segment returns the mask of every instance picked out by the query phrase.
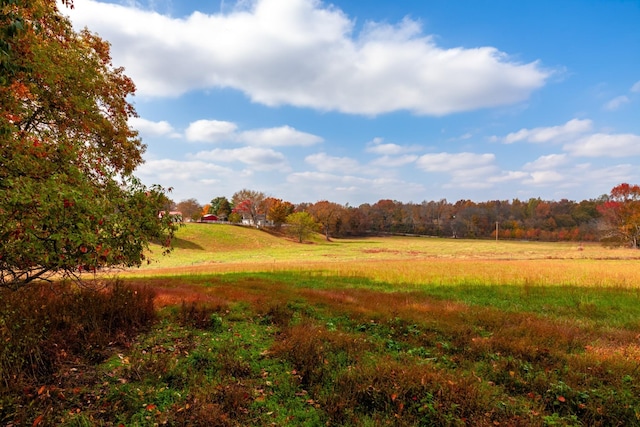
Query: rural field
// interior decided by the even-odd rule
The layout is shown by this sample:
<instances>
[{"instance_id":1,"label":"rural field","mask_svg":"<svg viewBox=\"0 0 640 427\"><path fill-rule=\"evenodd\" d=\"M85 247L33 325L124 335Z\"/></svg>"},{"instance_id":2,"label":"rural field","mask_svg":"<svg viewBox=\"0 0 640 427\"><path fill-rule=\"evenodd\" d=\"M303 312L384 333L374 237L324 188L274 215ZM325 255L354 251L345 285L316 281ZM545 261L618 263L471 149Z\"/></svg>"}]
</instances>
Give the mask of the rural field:
<instances>
[{"instance_id":1,"label":"rural field","mask_svg":"<svg viewBox=\"0 0 640 427\"><path fill-rule=\"evenodd\" d=\"M27 350L30 360L21 370L9 367L19 348L8 335L4 340L12 344L0 353L0 366L6 391L0 399L0 423L9 425L126 426L178 425L203 426L616 426L640 426L640 251L590 244L441 239L422 237L375 237L326 241L320 235L303 244L259 230L219 224L188 224L179 230L173 253L139 269L120 272L113 292L137 318L135 325L118 328L125 315L103 314L115 331L135 331L87 344L97 333L77 323L77 353L57 340L56 349ZM41 296L11 294L34 312L48 312L49 326L57 309L46 309ZM99 308L107 302L78 298L78 318L88 318L87 304ZM69 310L65 322L68 327L75 312ZM11 320L5 309L3 321Z\"/></svg>"}]
</instances>

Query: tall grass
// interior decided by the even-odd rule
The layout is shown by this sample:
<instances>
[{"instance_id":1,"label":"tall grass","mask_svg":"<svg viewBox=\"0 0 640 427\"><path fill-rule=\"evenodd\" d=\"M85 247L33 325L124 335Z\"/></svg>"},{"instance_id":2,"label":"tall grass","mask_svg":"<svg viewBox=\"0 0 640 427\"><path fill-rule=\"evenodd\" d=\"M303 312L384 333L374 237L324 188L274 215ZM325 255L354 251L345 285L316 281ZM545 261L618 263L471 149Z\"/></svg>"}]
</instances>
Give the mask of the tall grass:
<instances>
[{"instance_id":1,"label":"tall grass","mask_svg":"<svg viewBox=\"0 0 640 427\"><path fill-rule=\"evenodd\" d=\"M138 332L149 325L156 318L153 303L154 293L147 288L133 289L118 280L100 291L83 288L79 290L69 283L26 287L14 292L5 290L0 292L0 343L0 379L4 388L21 387L22 381L48 381L62 364L83 361L94 362L104 359L110 346L124 345Z\"/></svg>"}]
</instances>

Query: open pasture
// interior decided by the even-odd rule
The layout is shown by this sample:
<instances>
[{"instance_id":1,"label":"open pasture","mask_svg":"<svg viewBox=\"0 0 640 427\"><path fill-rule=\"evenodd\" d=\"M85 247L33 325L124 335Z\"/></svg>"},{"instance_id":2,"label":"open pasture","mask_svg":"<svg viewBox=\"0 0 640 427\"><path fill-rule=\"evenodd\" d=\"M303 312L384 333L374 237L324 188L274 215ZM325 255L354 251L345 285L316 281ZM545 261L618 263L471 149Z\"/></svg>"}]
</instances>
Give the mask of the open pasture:
<instances>
[{"instance_id":1,"label":"open pasture","mask_svg":"<svg viewBox=\"0 0 640 427\"><path fill-rule=\"evenodd\" d=\"M67 363L43 385L28 386L38 397L26 404L19 391L0 401L0 420L44 420L51 425L312 426L640 426L640 320L639 251L606 248L591 244L461 240L418 237L377 237L298 243L254 229L230 226L190 224L180 230L174 253L141 269L121 272L122 282L146 296L151 291L158 321L144 333L116 349L100 348L106 358L95 365Z\"/></svg>"},{"instance_id":2,"label":"open pasture","mask_svg":"<svg viewBox=\"0 0 640 427\"><path fill-rule=\"evenodd\" d=\"M155 288L158 308L187 304L229 308L221 318L235 326L265 322L274 326L264 352L291 368L297 379L291 402L274 404L267 396L256 398L279 414L277 424L396 425L639 425L640 301L640 252L624 248L607 248L597 244L465 240L418 237L374 237L326 241L319 236L305 245L252 229L224 226L191 224L181 230L174 255L128 274L132 282ZM303 410L293 408L302 401L307 402Z\"/></svg>"},{"instance_id":3,"label":"open pasture","mask_svg":"<svg viewBox=\"0 0 640 427\"><path fill-rule=\"evenodd\" d=\"M312 243L302 244L253 229L215 224L188 224L179 231L174 252L168 257L157 256L150 265L125 273L133 276L146 275L163 276L239 272L310 272L347 277L360 277L408 288L436 285L455 285L584 286L634 288L640 285L640 272L637 267L640 260L640 251L623 248L607 248L597 244L582 244L574 242L542 242L467 240L420 237L374 237L355 239L333 239L329 243L317 236Z\"/></svg>"}]
</instances>

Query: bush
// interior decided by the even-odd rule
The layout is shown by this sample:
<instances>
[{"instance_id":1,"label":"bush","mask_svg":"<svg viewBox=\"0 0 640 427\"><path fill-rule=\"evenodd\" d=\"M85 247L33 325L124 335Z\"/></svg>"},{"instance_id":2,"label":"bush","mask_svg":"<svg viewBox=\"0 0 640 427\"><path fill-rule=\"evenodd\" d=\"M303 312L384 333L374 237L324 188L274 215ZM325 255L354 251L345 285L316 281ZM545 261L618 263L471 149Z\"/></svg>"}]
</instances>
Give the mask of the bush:
<instances>
[{"instance_id":1,"label":"bush","mask_svg":"<svg viewBox=\"0 0 640 427\"><path fill-rule=\"evenodd\" d=\"M64 363L85 361L96 362L105 358L107 349L112 346L127 345L132 337L155 320L156 316L153 304L154 292L145 288L134 288L126 285L117 279L100 290L78 288L69 283L50 284L38 286L30 286L14 291L0 290L0 341L4 344L0 349L0 380L5 388L19 387L24 381L46 382Z\"/></svg>"},{"instance_id":2,"label":"bush","mask_svg":"<svg viewBox=\"0 0 640 427\"><path fill-rule=\"evenodd\" d=\"M181 325L185 327L191 327L203 330L209 330L213 332L221 332L223 329L223 320L219 313L226 311L226 307L220 306L212 306L204 304L197 304L193 301L190 305L183 301L178 314L178 320Z\"/></svg>"}]
</instances>

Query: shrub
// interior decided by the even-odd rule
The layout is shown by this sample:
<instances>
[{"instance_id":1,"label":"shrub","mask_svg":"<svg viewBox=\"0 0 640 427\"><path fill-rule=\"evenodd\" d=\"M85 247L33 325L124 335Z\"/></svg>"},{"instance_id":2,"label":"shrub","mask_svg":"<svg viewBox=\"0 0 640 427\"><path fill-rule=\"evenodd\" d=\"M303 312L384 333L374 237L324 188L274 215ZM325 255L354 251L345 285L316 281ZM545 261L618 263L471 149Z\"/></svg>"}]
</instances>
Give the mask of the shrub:
<instances>
[{"instance_id":1,"label":"shrub","mask_svg":"<svg viewBox=\"0 0 640 427\"><path fill-rule=\"evenodd\" d=\"M221 305L213 306L193 302L189 304L183 301L178 314L178 320L181 325L185 327L191 327L203 330L209 330L215 332L221 332L223 328L223 324L222 317L218 314L226 309Z\"/></svg>"},{"instance_id":2,"label":"shrub","mask_svg":"<svg viewBox=\"0 0 640 427\"><path fill-rule=\"evenodd\" d=\"M104 359L108 346L127 345L132 337L155 320L152 291L145 288L133 288L120 281L113 281L100 290L75 287L68 283L27 287L14 291L0 290L0 341L4 344L0 349L0 378L5 388L18 387L23 380L45 382L64 362L85 360L95 362Z\"/></svg>"}]
</instances>

